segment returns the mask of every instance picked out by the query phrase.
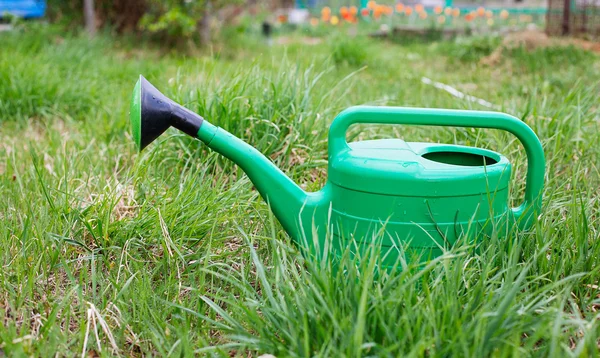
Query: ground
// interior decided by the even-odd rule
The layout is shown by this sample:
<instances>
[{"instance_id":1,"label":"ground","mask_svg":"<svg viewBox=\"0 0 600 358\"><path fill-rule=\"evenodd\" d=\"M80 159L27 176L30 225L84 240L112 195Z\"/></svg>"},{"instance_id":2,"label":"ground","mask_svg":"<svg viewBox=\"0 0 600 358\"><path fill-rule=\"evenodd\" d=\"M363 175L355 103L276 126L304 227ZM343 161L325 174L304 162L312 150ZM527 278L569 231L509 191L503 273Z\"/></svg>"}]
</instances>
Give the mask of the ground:
<instances>
[{"instance_id":1,"label":"ground","mask_svg":"<svg viewBox=\"0 0 600 358\"><path fill-rule=\"evenodd\" d=\"M44 26L22 29L2 37L4 51L0 52L0 333L0 351L8 355L189 355L194 354L304 356L418 356L597 355L599 340L600 170L600 108L600 62L597 54L572 46L503 49L490 65L484 61L502 42L489 37L440 42L403 44L337 35L309 41L297 34L268 46L259 38L237 34L213 49L185 55L105 35L92 40ZM326 180L327 128L337 113L348 106L364 104L489 110L477 103L458 98L423 81L425 77L481 99L529 124L542 141L547 162L543 210L532 230L484 239L478 244L459 243L438 260L421 266L410 264L397 272L375 276L369 260L364 264L345 263L347 271L333 270L328 264L301 257L241 170L195 141L172 130L139 154L134 146L128 122L128 102L139 73L145 76L166 94L255 146L307 190L317 190ZM500 131L377 126L353 129L353 138L389 137L480 146L506 154L513 164L512 201L517 206L522 196L527 157L515 138Z\"/></svg>"}]
</instances>

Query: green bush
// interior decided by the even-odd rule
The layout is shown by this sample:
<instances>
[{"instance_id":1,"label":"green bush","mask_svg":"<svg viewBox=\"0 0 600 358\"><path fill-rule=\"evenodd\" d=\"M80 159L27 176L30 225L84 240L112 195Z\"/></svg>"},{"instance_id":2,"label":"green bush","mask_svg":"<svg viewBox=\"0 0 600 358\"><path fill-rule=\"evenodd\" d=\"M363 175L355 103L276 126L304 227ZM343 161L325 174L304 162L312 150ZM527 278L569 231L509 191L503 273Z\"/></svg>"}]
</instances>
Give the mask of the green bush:
<instances>
[{"instance_id":1,"label":"green bush","mask_svg":"<svg viewBox=\"0 0 600 358\"><path fill-rule=\"evenodd\" d=\"M358 67L366 65L368 61L368 53L364 43L356 39L338 38L334 41L332 49L332 55L334 63L338 66L345 65Z\"/></svg>"},{"instance_id":2,"label":"green bush","mask_svg":"<svg viewBox=\"0 0 600 358\"><path fill-rule=\"evenodd\" d=\"M454 42L449 42L441 43L439 48L447 57L463 62L478 62L484 57L489 56L494 50L500 46L501 40L498 36L476 36L474 37L462 37L456 38Z\"/></svg>"},{"instance_id":3,"label":"green bush","mask_svg":"<svg viewBox=\"0 0 600 358\"><path fill-rule=\"evenodd\" d=\"M162 0L151 0L147 7L147 11L140 21L139 26L140 28L149 32L160 36L178 40L191 38L195 37L196 33L197 24L200 20L207 5L207 1L198 1Z\"/></svg>"},{"instance_id":4,"label":"green bush","mask_svg":"<svg viewBox=\"0 0 600 358\"><path fill-rule=\"evenodd\" d=\"M120 33L129 32L146 33L151 34L153 38L160 40L161 44L178 45L188 40L198 40L201 36L201 28L208 28L208 22L202 22L203 18L228 5L239 3L242 0L196 0L192 1L186 0L131 0L125 1L95 0L96 15L101 25ZM49 16L51 20L69 26L75 26L80 27L83 23L83 1L69 0L59 1L51 0L49 4Z\"/></svg>"}]
</instances>

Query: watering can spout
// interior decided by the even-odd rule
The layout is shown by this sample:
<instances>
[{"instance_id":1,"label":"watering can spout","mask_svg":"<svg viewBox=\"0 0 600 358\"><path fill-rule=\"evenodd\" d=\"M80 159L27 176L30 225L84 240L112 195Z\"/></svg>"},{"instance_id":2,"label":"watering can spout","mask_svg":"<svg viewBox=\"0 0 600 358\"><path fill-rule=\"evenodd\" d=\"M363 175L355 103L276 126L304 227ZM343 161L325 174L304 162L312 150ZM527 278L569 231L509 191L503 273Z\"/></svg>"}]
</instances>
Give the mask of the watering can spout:
<instances>
[{"instance_id":1,"label":"watering can spout","mask_svg":"<svg viewBox=\"0 0 600 358\"><path fill-rule=\"evenodd\" d=\"M316 193L308 193L303 190L287 176L266 157L255 148L223 129L213 125L197 114L172 101L161 93L141 75L133 91L131 103L130 117L134 139L141 150L172 126L191 136L199 139L212 149L236 163L248 176L262 197L269 205L275 216L297 244L303 237L303 231L310 232L311 223L303 223L304 218L309 221L315 215L322 215L324 203L326 199L326 189Z\"/></svg>"},{"instance_id":2,"label":"watering can spout","mask_svg":"<svg viewBox=\"0 0 600 358\"><path fill-rule=\"evenodd\" d=\"M134 139L139 149L142 150L170 127L172 126L191 136L196 136L204 120L202 117L177 104L165 96L141 75L135 86L132 96L130 107L130 117Z\"/></svg>"}]
</instances>

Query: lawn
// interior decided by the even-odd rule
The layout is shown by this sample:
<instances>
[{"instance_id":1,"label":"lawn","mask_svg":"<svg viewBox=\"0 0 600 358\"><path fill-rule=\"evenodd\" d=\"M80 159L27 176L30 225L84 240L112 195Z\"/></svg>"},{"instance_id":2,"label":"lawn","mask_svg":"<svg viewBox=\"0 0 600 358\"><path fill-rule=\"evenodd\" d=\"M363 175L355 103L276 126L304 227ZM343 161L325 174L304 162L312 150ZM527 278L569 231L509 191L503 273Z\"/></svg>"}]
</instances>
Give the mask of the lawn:
<instances>
[{"instance_id":1,"label":"lawn","mask_svg":"<svg viewBox=\"0 0 600 358\"><path fill-rule=\"evenodd\" d=\"M269 353L278 356L586 356L599 354L600 334L600 190L600 57L572 46L506 50L493 67L479 63L501 43L499 39L479 38L442 42L401 44L331 35L309 42L294 34L270 47L251 35L233 34L209 51L180 54L128 39L117 40L106 34L90 41L83 36L66 34L54 27L36 26L0 35L0 264L0 356L148 355L173 356L200 354L252 356ZM489 110L423 82L423 76L483 99L526 122L542 140L547 162L543 211L533 229L503 238L485 238L478 244L461 242L435 261L375 277L371 261L345 263L345 272L299 254L244 174L236 166L174 129L138 154L129 128L128 107L131 92L140 72L167 95L255 146L306 190L318 190L327 179L327 128L337 113L348 106L361 104ZM527 156L514 137L494 130L370 126L352 130L360 138L400 137L411 141L431 141L478 146L502 152L513 162L512 202L521 203Z\"/></svg>"}]
</instances>

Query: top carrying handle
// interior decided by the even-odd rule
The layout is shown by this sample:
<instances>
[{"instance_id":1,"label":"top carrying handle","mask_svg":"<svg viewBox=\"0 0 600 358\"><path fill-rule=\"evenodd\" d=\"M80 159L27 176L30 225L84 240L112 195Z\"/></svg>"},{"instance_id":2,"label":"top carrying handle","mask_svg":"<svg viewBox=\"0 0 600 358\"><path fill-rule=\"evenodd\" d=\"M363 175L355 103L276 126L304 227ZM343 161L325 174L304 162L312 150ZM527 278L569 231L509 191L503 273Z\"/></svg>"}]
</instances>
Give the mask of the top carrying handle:
<instances>
[{"instance_id":1,"label":"top carrying handle","mask_svg":"<svg viewBox=\"0 0 600 358\"><path fill-rule=\"evenodd\" d=\"M359 123L372 124L393 124L488 128L498 129L510 132L518 138L524 147L527 155L528 165L524 203L512 210L514 220L521 229L531 226L533 216L539 214L541 210L545 170L545 161L543 149L538 138L531 128L523 122L508 114L497 112L460 110L409 108L393 107L357 106L346 109L337 116L330 127L329 136L329 158L336 154L349 148L346 138L346 132L351 125Z\"/></svg>"}]
</instances>

